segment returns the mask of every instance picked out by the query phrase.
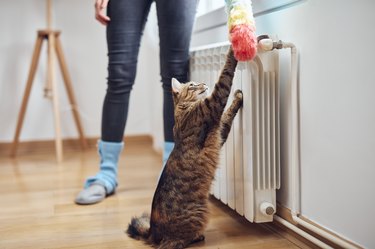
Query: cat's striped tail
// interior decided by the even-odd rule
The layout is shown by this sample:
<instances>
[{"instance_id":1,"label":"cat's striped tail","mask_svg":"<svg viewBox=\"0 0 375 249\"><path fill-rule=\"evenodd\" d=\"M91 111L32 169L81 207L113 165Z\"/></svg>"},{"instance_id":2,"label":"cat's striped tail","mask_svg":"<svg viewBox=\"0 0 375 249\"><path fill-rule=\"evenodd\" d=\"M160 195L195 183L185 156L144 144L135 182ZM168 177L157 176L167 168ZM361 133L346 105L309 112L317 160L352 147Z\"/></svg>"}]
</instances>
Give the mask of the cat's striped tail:
<instances>
[{"instance_id":1,"label":"cat's striped tail","mask_svg":"<svg viewBox=\"0 0 375 249\"><path fill-rule=\"evenodd\" d=\"M150 215L145 213L141 215L143 216L138 217L134 217L132 218L127 230L127 234L131 237L139 240L141 239L146 240L149 238L150 232Z\"/></svg>"}]
</instances>

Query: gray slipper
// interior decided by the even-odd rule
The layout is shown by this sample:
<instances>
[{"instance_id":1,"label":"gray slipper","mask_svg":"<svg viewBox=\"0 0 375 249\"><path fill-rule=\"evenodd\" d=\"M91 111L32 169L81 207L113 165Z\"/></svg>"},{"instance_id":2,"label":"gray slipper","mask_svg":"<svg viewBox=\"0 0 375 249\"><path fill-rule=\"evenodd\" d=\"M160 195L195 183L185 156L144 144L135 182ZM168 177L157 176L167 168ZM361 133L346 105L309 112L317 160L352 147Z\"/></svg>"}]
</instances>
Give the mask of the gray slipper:
<instances>
[{"instance_id":1,"label":"gray slipper","mask_svg":"<svg viewBox=\"0 0 375 249\"><path fill-rule=\"evenodd\" d=\"M93 184L88 187L82 190L77 196L75 200L76 205L77 204L84 205L94 204L99 202L106 198L106 190L104 186L100 184Z\"/></svg>"}]
</instances>

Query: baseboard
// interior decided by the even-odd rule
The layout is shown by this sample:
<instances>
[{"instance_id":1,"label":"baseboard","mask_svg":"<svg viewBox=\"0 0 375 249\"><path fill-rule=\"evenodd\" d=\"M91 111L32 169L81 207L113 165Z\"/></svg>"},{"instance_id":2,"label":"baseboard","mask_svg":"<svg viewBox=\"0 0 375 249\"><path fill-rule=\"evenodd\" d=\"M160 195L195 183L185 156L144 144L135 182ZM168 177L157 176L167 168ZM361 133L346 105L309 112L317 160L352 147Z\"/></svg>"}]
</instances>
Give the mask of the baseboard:
<instances>
[{"instance_id":1,"label":"baseboard","mask_svg":"<svg viewBox=\"0 0 375 249\"><path fill-rule=\"evenodd\" d=\"M55 153L55 140L39 140L37 141L30 141L20 142L18 146L17 155L26 155L32 153L44 154L47 153ZM149 135L133 135L129 136L125 136L124 140L127 145L136 144L152 145L152 137ZM75 151L81 149L80 141L77 137L72 139L63 139L63 151ZM10 156L11 146L12 148L12 142L6 142L4 143L0 143L0 157ZM99 137L94 137L90 138L86 138L88 145L89 149L95 148Z\"/></svg>"},{"instance_id":2,"label":"baseboard","mask_svg":"<svg viewBox=\"0 0 375 249\"><path fill-rule=\"evenodd\" d=\"M290 209L283 206L279 203L277 205L277 215L289 222L293 224L297 227L315 237L328 245L329 245L334 248L343 248L339 246L326 239L315 233L301 226L300 226L294 222L292 216L291 211ZM304 220L312 225L317 227L334 236L343 240L352 245L354 246L352 247L362 248L362 247L349 240L338 235L333 232L326 229L320 225L312 221L305 217L301 216L299 216L299 218ZM311 242L306 242L307 240L302 237L276 221L272 222L276 225L294 236L301 237L298 239L300 239L305 243L311 245Z\"/></svg>"}]
</instances>

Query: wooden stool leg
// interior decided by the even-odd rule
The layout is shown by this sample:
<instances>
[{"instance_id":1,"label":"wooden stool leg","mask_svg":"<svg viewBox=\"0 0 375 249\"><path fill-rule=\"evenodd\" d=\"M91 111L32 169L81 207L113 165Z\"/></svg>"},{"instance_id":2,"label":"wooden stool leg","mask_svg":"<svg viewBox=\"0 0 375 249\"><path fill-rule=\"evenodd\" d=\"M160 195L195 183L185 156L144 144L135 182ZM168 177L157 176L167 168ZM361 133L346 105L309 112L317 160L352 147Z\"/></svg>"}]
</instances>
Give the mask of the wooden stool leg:
<instances>
[{"instance_id":1,"label":"wooden stool leg","mask_svg":"<svg viewBox=\"0 0 375 249\"><path fill-rule=\"evenodd\" d=\"M35 75L36 70L37 68L43 41L43 37L42 36L38 36L36 42L32 58L32 60L26 85L20 111L19 113L17 125L15 134L11 150L11 156L15 156L17 151L19 140L20 133L22 128L24 117L27 107L28 100L30 95L31 89Z\"/></svg>"},{"instance_id":2,"label":"wooden stool leg","mask_svg":"<svg viewBox=\"0 0 375 249\"><path fill-rule=\"evenodd\" d=\"M72 109L73 114L76 125L80 138L81 147L84 149L88 147L87 143L81 123L78 111L77 109L77 105L73 90L72 84L70 76L68 72L67 66L62 49L61 43L59 37L57 35L55 43L56 47L56 51L60 66L62 73L68 96Z\"/></svg>"},{"instance_id":3,"label":"wooden stool leg","mask_svg":"<svg viewBox=\"0 0 375 249\"><path fill-rule=\"evenodd\" d=\"M60 115L57 86L55 74L55 64L54 66L55 53L54 49L55 45L55 36L52 32L48 36L48 75L47 79L50 83L52 88L52 95L54 115L55 127L56 136L55 140L56 154L57 158L57 162L61 162L63 158L62 145L61 131L60 124Z\"/></svg>"}]
</instances>

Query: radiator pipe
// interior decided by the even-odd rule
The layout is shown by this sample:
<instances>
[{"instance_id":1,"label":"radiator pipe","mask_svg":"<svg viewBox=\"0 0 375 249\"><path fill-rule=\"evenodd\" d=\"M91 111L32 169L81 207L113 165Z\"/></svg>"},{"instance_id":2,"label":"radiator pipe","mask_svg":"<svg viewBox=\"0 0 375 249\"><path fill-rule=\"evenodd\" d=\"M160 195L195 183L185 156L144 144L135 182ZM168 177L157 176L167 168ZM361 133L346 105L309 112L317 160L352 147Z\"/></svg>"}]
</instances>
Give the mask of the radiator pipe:
<instances>
[{"instance_id":1,"label":"radiator pipe","mask_svg":"<svg viewBox=\"0 0 375 249\"><path fill-rule=\"evenodd\" d=\"M291 213L293 221L297 224L317 234L331 242L344 248L351 249L355 249L356 247L344 240L318 227L307 222L299 217L301 213L300 208L300 162L300 125L299 121L298 76L298 55L296 46L293 43L280 41L274 41L267 36L258 36L258 42L261 49L265 51L269 51L275 49L291 49L291 106L292 132L291 139L292 147L291 156L292 160L291 165L292 184L291 189L292 194L291 197ZM281 217L274 215L275 220L279 222L313 243L323 248L333 248L295 226Z\"/></svg>"},{"instance_id":2,"label":"radiator pipe","mask_svg":"<svg viewBox=\"0 0 375 249\"><path fill-rule=\"evenodd\" d=\"M311 235L303 230L299 228L293 224L280 217L281 216L274 215L274 220L285 226L294 232L313 243L321 248L326 249L333 249L333 248L316 238Z\"/></svg>"}]
</instances>

